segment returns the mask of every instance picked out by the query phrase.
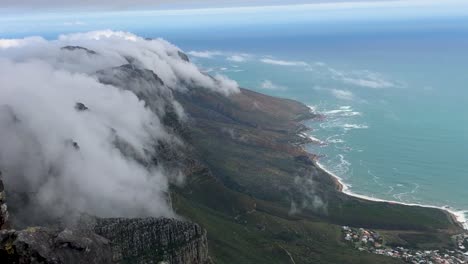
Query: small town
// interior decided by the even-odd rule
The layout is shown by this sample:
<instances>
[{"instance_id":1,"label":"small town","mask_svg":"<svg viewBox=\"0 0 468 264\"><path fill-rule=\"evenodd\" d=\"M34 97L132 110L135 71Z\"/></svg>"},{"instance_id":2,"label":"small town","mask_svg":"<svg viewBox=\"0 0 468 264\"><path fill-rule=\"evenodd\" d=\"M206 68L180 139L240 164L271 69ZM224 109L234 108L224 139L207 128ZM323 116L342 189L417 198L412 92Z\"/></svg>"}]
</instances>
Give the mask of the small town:
<instances>
[{"instance_id":1,"label":"small town","mask_svg":"<svg viewBox=\"0 0 468 264\"><path fill-rule=\"evenodd\" d=\"M453 237L456 244L456 248L449 250L450 249L432 250L424 250L410 249L402 247L390 247L385 245L383 237L378 232L362 228L354 228L346 226L342 227L343 240L350 244L360 251L364 251L376 254L388 256L401 259L408 263L417 264L455 264L468 263L468 234L461 234Z\"/></svg>"}]
</instances>

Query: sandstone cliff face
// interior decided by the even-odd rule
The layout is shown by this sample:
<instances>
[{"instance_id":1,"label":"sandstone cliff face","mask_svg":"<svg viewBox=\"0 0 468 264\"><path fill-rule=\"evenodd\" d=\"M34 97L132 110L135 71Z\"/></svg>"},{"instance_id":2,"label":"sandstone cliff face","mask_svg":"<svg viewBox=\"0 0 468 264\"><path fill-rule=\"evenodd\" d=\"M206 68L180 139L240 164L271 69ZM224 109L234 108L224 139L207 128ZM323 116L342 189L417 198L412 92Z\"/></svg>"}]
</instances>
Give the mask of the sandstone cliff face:
<instances>
[{"instance_id":1,"label":"sandstone cliff face","mask_svg":"<svg viewBox=\"0 0 468 264\"><path fill-rule=\"evenodd\" d=\"M146 264L159 263L182 264L206 264L211 263L208 254L206 231L194 223L174 219L156 218L130 219L121 218L95 219L79 225L73 229L69 229L37 227L32 227L19 231L7 229L8 214L3 183L0 177L0 223L2 227L0 231L0 263L24 264L29 263L60 264L94 264L127 263Z\"/></svg>"},{"instance_id":2,"label":"sandstone cliff face","mask_svg":"<svg viewBox=\"0 0 468 264\"><path fill-rule=\"evenodd\" d=\"M114 257L114 261L121 263L149 264L156 263L187 264L205 264L210 263L208 255L208 249L206 233L198 224L173 219L157 218L129 219L118 218L112 219L98 219L93 230L98 234L112 241L112 249Z\"/></svg>"}]
</instances>

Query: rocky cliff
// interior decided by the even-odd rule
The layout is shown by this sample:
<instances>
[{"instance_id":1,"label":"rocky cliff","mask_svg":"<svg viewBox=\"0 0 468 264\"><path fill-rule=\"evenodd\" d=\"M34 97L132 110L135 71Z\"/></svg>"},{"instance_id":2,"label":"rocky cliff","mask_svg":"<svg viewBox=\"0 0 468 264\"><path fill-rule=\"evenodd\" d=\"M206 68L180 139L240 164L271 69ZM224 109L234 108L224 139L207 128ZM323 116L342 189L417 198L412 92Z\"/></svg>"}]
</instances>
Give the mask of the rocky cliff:
<instances>
[{"instance_id":1,"label":"rocky cliff","mask_svg":"<svg viewBox=\"0 0 468 264\"><path fill-rule=\"evenodd\" d=\"M92 264L125 263L147 264L158 263L185 264L206 264L211 263L208 253L206 231L197 224L176 219L158 218L131 219L119 218L95 219L79 222L74 228L44 227L30 227L19 231L12 229L8 229L8 212L6 204L6 197L3 182L0 177L0 222L2 227L0 231L0 263L24 264L29 263L60 264Z\"/></svg>"},{"instance_id":2,"label":"rocky cliff","mask_svg":"<svg viewBox=\"0 0 468 264\"><path fill-rule=\"evenodd\" d=\"M196 224L184 221L173 219L156 218L130 219L118 218L116 219L98 219L94 228L96 233L111 240L114 260L120 263L134 263L141 264L164 263L191 264L205 264L210 263L208 255L208 249L206 231Z\"/></svg>"},{"instance_id":3,"label":"rocky cliff","mask_svg":"<svg viewBox=\"0 0 468 264\"><path fill-rule=\"evenodd\" d=\"M5 191L0 181L0 248L0 263L173 263L177 264L236 263L402 263L396 260L353 250L341 240L341 224L383 230L398 243L418 244L422 241L436 241L439 248L458 229L443 211L431 208L414 207L363 200L340 192L335 180L314 164L315 155L307 153L301 146L310 141L298 134L307 128L300 121L317 116L306 106L295 101L268 96L238 87L218 76L212 77L197 70L184 53L162 41L148 42L131 35L124 37L125 43L119 40L125 33L120 32L102 43L84 41L88 48L67 45L58 51L55 42L50 49L56 60L44 59L37 69L15 62L5 64L25 76L40 77L31 81L48 84L42 88L52 95L12 107L10 103L25 94L36 94L20 79L13 83L20 93L0 95L0 158L9 157L0 166L7 173ZM165 218L95 218L74 222L83 212L106 217L174 216L162 211L172 211L197 223ZM30 109L21 116L14 113L17 107ZM45 65L49 65L48 74L37 74ZM57 147L43 151L49 142L54 142ZM210 254L208 258L207 236L204 227L209 234ZM15 231L29 225L45 226ZM8 200L11 217L7 210L5 196ZM43 120L46 112L52 117Z\"/></svg>"},{"instance_id":4,"label":"rocky cliff","mask_svg":"<svg viewBox=\"0 0 468 264\"><path fill-rule=\"evenodd\" d=\"M2 173L0 170L0 230L7 228L9 216L8 213L6 201L6 197L5 193L4 186L2 178Z\"/></svg>"}]
</instances>

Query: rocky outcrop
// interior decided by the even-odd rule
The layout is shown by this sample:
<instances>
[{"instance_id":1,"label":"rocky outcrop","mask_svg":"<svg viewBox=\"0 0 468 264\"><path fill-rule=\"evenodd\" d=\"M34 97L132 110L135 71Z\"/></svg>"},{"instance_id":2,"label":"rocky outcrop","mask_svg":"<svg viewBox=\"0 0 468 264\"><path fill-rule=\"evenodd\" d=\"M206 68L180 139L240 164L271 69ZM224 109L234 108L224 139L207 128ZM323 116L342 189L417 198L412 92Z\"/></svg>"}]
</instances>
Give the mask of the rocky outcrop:
<instances>
[{"instance_id":1,"label":"rocky outcrop","mask_svg":"<svg viewBox=\"0 0 468 264\"><path fill-rule=\"evenodd\" d=\"M112 249L115 261L122 263L149 264L156 263L187 264L206 264L211 263L208 254L208 249L206 231L198 225L194 223L174 219L160 218L151 218L135 219L115 218L113 219L98 219L95 224L94 231L98 234L112 241Z\"/></svg>"},{"instance_id":2,"label":"rocky outcrop","mask_svg":"<svg viewBox=\"0 0 468 264\"><path fill-rule=\"evenodd\" d=\"M19 231L8 229L8 211L6 206L4 186L0 175L0 263L24 264L31 263L54 264L102 264L115 263L150 264L154 263L187 264L206 264L211 263L208 254L206 231L194 223L174 219L160 218L149 218L137 219L115 218L102 219L89 217L85 220L81 220L74 229L60 228L32 227Z\"/></svg>"},{"instance_id":3,"label":"rocky outcrop","mask_svg":"<svg viewBox=\"0 0 468 264\"><path fill-rule=\"evenodd\" d=\"M80 102L77 102L75 105L75 109L78 111L86 111L90 109L87 106Z\"/></svg>"},{"instance_id":4,"label":"rocky outcrop","mask_svg":"<svg viewBox=\"0 0 468 264\"><path fill-rule=\"evenodd\" d=\"M43 228L30 228L21 231L9 230L0 230L0 263L23 264L30 263L53 264L104 264L113 263L110 242L106 239L91 232L87 232L67 229L62 230Z\"/></svg>"},{"instance_id":5,"label":"rocky outcrop","mask_svg":"<svg viewBox=\"0 0 468 264\"><path fill-rule=\"evenodd\" d=\"M186 54L181 51L178 51L178 55L182 60L186 62L190 62L189 58Z\"/></svg>"},{"instance_id":6,"label":"rocky outcrop","mask_svg":"<svg viewBox=\"0 0 468 264\"><path fill-rule=\"evenodd\" d=\"M4 229L8 227L9 214L8 213L6 201L6 197L5 193L4 186L2 179L2 173L0 170L0 230Z\"/></svg>"},{"instance_id":7,"label":"rocky outcrop","mask_svg":"<svg viewBox=\"0 0 468 264\"><path fill-rule=\"evenodd\" d=\"M76 50L80 51L80 50L85 52L89 55L97 55L97 52L94 51L80 46L65 46L61 48L61 50L74 51L78 51Z\"/></svg>"},{"instance_id":8,"label":"rocky outcrop","mask_svg":"<svg viewBox=\"0 0 468 264\"><path fill-rule=\"evenodd\" d=\"M31 227L24 230L18 231L9 228L9 214L7 208L5 190L0 171L0 263L23 264L31 263L54 264L101 264L114 263L112 259L112 253L109 240L89 231L65 229L37 227Z\"/></svg>"}]
</instances>

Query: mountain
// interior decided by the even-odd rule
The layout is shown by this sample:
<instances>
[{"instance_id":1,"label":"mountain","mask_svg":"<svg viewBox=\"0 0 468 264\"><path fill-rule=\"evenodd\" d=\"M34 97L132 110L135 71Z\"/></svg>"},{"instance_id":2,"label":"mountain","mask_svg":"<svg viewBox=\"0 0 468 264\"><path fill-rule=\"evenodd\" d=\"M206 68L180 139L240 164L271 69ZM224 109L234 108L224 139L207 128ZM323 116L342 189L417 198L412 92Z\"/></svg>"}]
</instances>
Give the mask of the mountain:
<instances>
[{"instance_id":1,"label":"mountain","mask_svg":"<svg viewBox=\"0 0 468 264\"><path fill-rule=\"evenodd\" d=\"M451 243L450 235L461 232L460 227L447 212L437 209L369 201L347 195L341 192L339 183L316 165L314 155L306 152L302 147L307 141L298 134L306 129L300 121L315 117L305 105L295 101L271 97L244 89L240 93L227 97L194 88L191 93L175 95L191 117L191 132L187 140L193 146L196 156L204 166L188 176L185 186L174 188L173 202L177 212L197 222L207 229L211 255L215 263L341 263L398 263L398 260L357 251L344 244L341 238L341 225L348 225L376 229L387 236L389 243L419 247L448 247Z\"/></svg>"},{"instance_id":2,"label":"mountain","mask_svg":"<svg viewBox=\"0 0 468 264\"><path fill-rule=\"evenodd\" d=\"M208 75L199 71L182 51L161 40L146 40L124 33L96 33L61 37L66 47L50 43L48 56L38 55L43 64L24 64L21 58L0 65L0 69L20 69L46 84L44 90L54 88L45 96L24 105L15 93L8 91L0 100L0 167L4 181L0 181L0 260L10 263L172 263L176 264L241 263L401 263L402 259L358 251L343 240L342 226L377 230L387 245L425 249L454 247L452 236L463 232L462 228L448 212L439 209L365 200L342 193L342 185L317 164L317 156L304 150L304 145L312 142L301 134L309 129L301 122L320 117L301 102L269 96L238 87L224 77ZM23 77L8 83L30 97L37 89L30 90ZM47 74L32 74L43 69L47 69ZM102 43L97 36L106 36Z\"/></svg>"}]
</instances>

